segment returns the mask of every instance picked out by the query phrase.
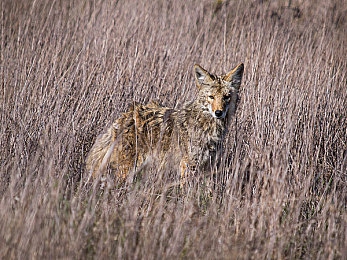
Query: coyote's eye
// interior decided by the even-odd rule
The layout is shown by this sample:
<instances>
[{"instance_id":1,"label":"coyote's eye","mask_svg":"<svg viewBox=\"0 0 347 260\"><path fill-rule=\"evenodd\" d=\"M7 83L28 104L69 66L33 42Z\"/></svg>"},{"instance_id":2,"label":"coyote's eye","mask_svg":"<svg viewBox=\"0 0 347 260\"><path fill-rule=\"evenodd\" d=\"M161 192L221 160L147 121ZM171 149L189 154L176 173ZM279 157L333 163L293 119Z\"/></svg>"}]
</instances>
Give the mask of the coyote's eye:
<instances>
[{"instance_id":1,"label":"coyote's eye","mask_svg":"<svg viewBox=\"0 0 347 260\"><path fill-rule=\"evenodd\" d=\"M230 99L230 95L226 95L222 98L226 101L229 101Z\"/></svg>"},{"instance_id":2,"label":"coyote's eye","mask_svg":"<svg viewBox=\"0 0 347 260\"><path fill-rule=\"evenodd\" d=\"M207 97L210 99L214 99L214 96L211 95Z\"/></svg>"}]
</instances>

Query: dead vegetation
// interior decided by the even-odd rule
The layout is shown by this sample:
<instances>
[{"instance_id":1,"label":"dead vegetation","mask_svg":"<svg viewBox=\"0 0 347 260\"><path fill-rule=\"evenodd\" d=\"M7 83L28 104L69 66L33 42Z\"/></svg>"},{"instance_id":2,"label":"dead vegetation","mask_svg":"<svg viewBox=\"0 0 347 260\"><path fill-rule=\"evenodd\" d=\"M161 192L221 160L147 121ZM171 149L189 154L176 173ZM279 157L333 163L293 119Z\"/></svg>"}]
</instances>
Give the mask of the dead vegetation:
<instances>
[{"instance_id":1,"label":"dead vegetation","mask_svg":"<svg viewBox=\"0 0 347 260\"><path fill-rule=\"evenodd\" d=\"M347 6L342 0L316 1L118 1L18 1L3 0L1 4L0 139L0 259L42 258L82 258L159 259L163 258L204 259L346 259L347 205L347 103L346 50ZM96 136L127 108L129 102L159 99L167 106L178 107L195 96L192 66L198 63L217 73L225 72L240 62L246 63L238 113L226 143L226 152L222 168L216 176L192 181L185 191L169 185L173 173L156 171L155 164L131 176L123 187L114 187L111 176L87 182L88 174L84 169L84 160Z\"/></svg>"}]
</instances>

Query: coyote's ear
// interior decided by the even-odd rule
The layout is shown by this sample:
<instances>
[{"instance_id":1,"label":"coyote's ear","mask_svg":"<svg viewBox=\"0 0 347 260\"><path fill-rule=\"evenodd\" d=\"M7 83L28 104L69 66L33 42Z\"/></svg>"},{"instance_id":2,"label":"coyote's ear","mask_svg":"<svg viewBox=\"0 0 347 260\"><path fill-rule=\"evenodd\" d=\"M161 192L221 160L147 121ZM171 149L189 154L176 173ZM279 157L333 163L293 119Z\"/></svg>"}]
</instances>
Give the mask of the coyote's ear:
<instances>
[{"instance_id":1,"label":"coyote's ear","mask_svg":"<svg viewBox=\"0 0 347 260\"><path fill-rule=\"evenodd\" d=\"M194 66L194 73L196 81L197 86L200 88L202 84L207 84L212 81L211 74L210 76L209 72L202 68L200 65L196 64Z\"/></svg>"},{"instance_id":2,"label":"coyote's ear","mask_svg":"<svg viewBox=\"0 0 347 260\"><path fill-rule=\"evenodd\" d=\"M243 74L244 69L244 65L245 64L241 63L223 77L224 80L230 82L232 87L235 87L237 90L240 87Z\"/></svg>"}]
</instances>

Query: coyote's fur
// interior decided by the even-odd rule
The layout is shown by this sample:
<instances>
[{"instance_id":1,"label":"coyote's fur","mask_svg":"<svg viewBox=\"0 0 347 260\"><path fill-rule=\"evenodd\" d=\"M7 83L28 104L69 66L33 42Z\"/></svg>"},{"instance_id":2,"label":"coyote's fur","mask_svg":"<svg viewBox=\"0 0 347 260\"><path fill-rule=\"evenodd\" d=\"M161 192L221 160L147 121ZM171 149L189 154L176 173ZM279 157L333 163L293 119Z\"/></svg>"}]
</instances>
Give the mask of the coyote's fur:
<instances>
[{"instance_id":1,"label":"coyote's fur","mask_svg":"<svg viewBox=\"0 0 347 260\"><path fill-rule=\"evenodd\" d=\"M198 93L195 100L187 104L179 111L162 106L155 102L151 102L146 105L134 103L129 110L121 115L106 132L98 137L87 158L86 164L87 170L95 175L99 173L108 165L116 175L118 182L124 181L130 171L135 170L143 164L147 158L152 156L159 159L162 164L175 162L182 177L198 168L203 170L216 159L217 154L231 118L235 113L238 98L238 94L244 69L243 63L238 65L226 75L218 76L210 73L198 65L194 65L194 72Z\"/></svg>"}]
</instances>

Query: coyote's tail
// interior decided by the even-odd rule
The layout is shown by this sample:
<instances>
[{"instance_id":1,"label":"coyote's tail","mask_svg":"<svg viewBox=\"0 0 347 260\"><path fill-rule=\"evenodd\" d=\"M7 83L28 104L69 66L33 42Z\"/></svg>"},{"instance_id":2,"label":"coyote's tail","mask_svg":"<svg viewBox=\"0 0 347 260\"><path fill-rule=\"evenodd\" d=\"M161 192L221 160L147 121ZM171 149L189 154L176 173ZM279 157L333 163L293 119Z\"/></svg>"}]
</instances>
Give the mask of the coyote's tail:
<instances>
[{"instance_id":1,"label":"coyote's tail","mask_svg":"<svg viewBox=\"0 0 347 260\"><path fill-rule=\"evenodd\" d=\"M114 127L110 127L107 131L107 132L98 136L86 159L86 168L88 172L93 174L94 177L105 168L112 153L114 149L115 143L115 131Z\"/></svg>"}]
</instances>

